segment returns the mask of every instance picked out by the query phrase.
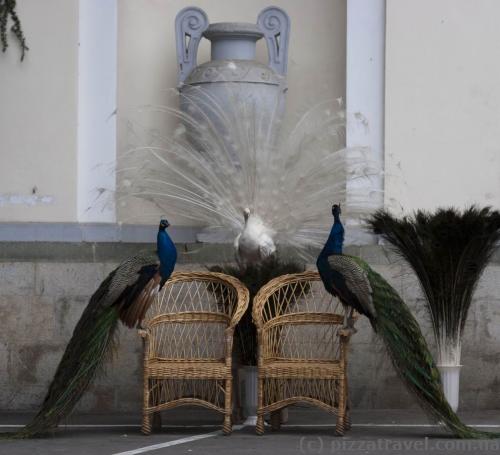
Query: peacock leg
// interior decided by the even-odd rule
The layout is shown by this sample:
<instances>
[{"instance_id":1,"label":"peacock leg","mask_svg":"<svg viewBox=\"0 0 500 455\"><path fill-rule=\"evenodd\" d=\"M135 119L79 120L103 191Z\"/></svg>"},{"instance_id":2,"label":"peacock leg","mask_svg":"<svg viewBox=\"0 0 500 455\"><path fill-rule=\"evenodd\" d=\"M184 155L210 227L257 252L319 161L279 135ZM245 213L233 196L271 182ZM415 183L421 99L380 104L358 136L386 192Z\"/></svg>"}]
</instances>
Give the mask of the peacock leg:
<instances>
[{"instance_id":1,"label":"peacock leg","mask_svg":"<svg viewBox=\"0 0 500 455\"><path fill-rule=\"evenodd\" d=\"M354 328L355 319L353 316L354 308L349 306L349 310L345 312L344 317L344 325L341 330L341 335L344 336L349 337L356 333L357 331L358 330Z\"/></svg>"}]
</instances>

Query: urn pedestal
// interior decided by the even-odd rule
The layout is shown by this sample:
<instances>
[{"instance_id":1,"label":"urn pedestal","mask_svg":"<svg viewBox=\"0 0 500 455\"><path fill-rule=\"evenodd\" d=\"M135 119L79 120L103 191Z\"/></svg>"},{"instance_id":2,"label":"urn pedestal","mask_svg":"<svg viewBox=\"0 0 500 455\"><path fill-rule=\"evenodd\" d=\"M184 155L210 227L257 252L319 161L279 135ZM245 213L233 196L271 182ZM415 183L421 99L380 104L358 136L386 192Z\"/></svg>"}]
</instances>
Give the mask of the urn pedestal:
<instances>
[{"instance_id":1,"label":"urn pedestal","mask_svg":"<svg viewBox=\"0 0 500 455\"><path fill-rule=\"evenodd\" d=\"M238 370L238 384L240 397L240 401L244 418L245 418L244 425L256 425L257 417L258 381L258 371L257 366L241 366Z\"/></svg>"}]
</instances>

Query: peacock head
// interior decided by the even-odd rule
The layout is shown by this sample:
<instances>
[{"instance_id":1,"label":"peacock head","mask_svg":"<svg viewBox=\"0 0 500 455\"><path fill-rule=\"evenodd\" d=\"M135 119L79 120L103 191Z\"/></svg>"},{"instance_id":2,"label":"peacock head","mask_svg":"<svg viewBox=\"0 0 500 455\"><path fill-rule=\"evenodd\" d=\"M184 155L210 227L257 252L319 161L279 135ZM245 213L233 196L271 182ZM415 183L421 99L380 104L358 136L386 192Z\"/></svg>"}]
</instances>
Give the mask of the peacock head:
<instances>
[{"instance_id":1,"label":"peacock head","mask_svg":"<svg viewBox=\"0 0 500 455\"><path fill-rule=\"evenodd\" d=\"M341 208L340 204L333 204L332 209L332 214L334 217L338 217L341 213Z\"/></svg>"},{"instance_id":2,"label":"peacock head","mask_svg":"<svg viewBox=\"0 0 500 455\"><path fill-rule=\"evenodd\" d=\"M167 219L161 219L160 221L159 230L164 230L170 226L170 224Z\"/></svg>"},{"instance_id":3,"label":"peacock head","mask_svg":"<svg viewBox=\"0 0 500 455\"><path fill-rule=\"evenodd\" d=\"M244 209L243 213L245 222L247 222L250 216L251 212L249 208L248 207Z\"/></svg>"}]
</instances>

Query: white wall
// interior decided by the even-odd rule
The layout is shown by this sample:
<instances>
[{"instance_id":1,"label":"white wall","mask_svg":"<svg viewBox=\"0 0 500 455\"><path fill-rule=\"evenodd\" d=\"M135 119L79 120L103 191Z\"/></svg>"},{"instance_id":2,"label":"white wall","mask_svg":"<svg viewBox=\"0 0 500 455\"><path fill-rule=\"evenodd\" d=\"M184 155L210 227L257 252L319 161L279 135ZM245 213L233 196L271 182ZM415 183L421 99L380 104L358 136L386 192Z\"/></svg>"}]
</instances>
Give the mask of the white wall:
<instances>
[{"instance_id":1,"label":"white wall","mask_svg":"<svg viewBox=\"0 0 500 455\"><path fill-rule=\"evenodd\" d=\"M500 2L493 0L387 0L386 34L385 205L396 210L476 203L500 206L500 65L500 29L497 24L500 13ZM18 3L18 10L30 48L23 63L19 62L17 43L12 37L7 53L0 53L0 221L77 221L78 13L78 0L24 0ZM215 0L119 0L118 5L118 152L123 153L130 145L128 124L139 119L138 106L163 102L166 90L176 85L174 17L182 7L192 4L205 8L211 21L239 20L252 22L269 1ZM322 96L343 96L345 89L345 0L281 0L273 3L289 11L292 21L289 73L289 111L297 111ZM121 212L119 220L146 221L141 216L142 206ZM209 47L206 41L200 48L200 62L208 59ZM266 61L265 47L262 42L257 53L260 59Z\"/></svg>"},{"instance_id":2,"label":"white wall","mask_svg":"<svg viewBox=\"0 0 500 455\"><path fill-rule=\"evenodd\" d=\"M500 206L500 59L500 1L493 0L387 0L386 65L386 126L385 137L386 183L385 204L392 209L409 211L418 208L430 209L445 205L462 206L473 203Z\"/></svg>"},{"instance_id":3,"label":"white wall","mask_svg":"<svg viewBox=\"0 0 500 455\"><path fill-rule=\"evenodd\" d=\"M186 6L198 6L205 10L211 22L234 21L255 23L260 10L272 4L286 9L291 19L291 32L289 48L287 111L292 116L321 100L345 96L345 58L346 0L275 0L158 0L154 1L120 0L118 6L119 49L118 54L118 165L121 156L134 145L131 128L137 128L141 125L147 128L157 127L165 131L164 117L139 111L141 106L165 103L167 90L177 86L177 69L175 47L174 20L177 13ZM125 222L156 222L158 216L155 210L150 211L142 201L135 204L128 202L127 207L118 207L118 219ZM198 64L209 60L210 53L209 42L203 38L198 54ZM257 59L267 63L267 53L263 39L258 44Z\"/></svg>"},{"instance_id":4,"label":"white wall","mask_svg":"<svg viewBox=\"0 0 500 455\"><path fill-rule=\"evenodd\" d=\"M94 134L89 134L92 119L102 125L102 115L77 118L89 107L97 106L105 93L78 93L79 85L95 76L102 67L90 68L79 68L79 3L88 4L89 0L25 0L18 3L18 11L30 49L24 62L20 63L16 40L11 39L8 52L0 55L0 221L40 221L44 222L113 221L114 213L103 214L101 198L89 212L87 207L98 194L98 187L113 187L109 177L109 158L115 151L108 150L113 141L95 141L103 133L94 129ZM119 0L118 5L118 152L125 152L130 146L129 126L145 119L137 112L142 105L163 103L166 90L176 86L176 68L174 18L178 11L188 5L194 4L205 9L211 21L242 21L255 22L259 12L270 4L267 0L249 1L239 0L202 0L193 2L186 0ZM345 0L281 0L274 3L288 11L292 21L289 60L289 87L288 110L292 115L321 99L345 96ZM119 220L131 222L147 222L144 204L122 210ZM209 59L209 43L205 40L200 47L199 63ZM146 117L144 126L166 128L160 120ZM263 39L258 45L258 58L264 62L268 59ZM84 21L84 31L93 27L92 21ZM106 110L105 118L113 120L111 108ZM103 49L112 45L103 38ZM78 121L89 120L81 124L78 138ZM78 158L79 138L81 154Z\"/></svg>"},{"instance_id":5,"label":"white wall","mask_svg":"<svg viewBox=\"0 0 500 455\"><path fill-rule=\"evenodd\" d=\"M9 32L9 47L6 53L0 53L0 221L76 221L76 175L78 37L78 0L24 0L17 3L17 9L30 50L21 64L17 40Z\"/></svg>"}]
</instances>

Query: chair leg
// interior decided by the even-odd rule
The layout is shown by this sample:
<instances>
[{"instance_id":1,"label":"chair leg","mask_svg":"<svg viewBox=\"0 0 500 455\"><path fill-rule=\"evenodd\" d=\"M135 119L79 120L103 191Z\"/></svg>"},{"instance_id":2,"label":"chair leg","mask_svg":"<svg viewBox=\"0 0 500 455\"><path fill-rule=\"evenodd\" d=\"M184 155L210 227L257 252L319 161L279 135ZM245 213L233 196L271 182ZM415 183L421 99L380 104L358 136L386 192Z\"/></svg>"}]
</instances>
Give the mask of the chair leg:
<instances>
[{"instance_id":1,"label":"chair leg","mask_svg":"<svg viewBox=\"0 0 500 455\"><path fill-rule=\"evenodd\" d=\"M344 436L345 432L344 421L344 417L340 415L339 415L337 419L337 421L335 429L335 436Z\"/></svg>"},{"instance_id":2,"label":"chair leg","mask_svg":"<svg viewBox=\"0 0 500 455\"><path fill-rule=\"evenodd\" d=\"M143 418L141 432L145 435L150 435L152 426L151 423L151 414L144 412L143 414Z\"/></svg>"},{"instance_id":3,"label":"chair leg","mask_svg":"<svg viewBox=\"0 0 500 455\"><path fill-rule=\"evenodd\" d=\"M232 421L231 417L232 411L232 378L230 378L225 380L225 410L223 428L223 434L228 435L232 433Z\"/></svg>"},{"instance_id":4,"label":"chair leg","mask_svg":"<svg viewBox=\"0 0 500 455\"><path fill-rule=\"evenodd\" d=\"M258 400L257 415L256 432L259 436L264 434L264 416L262 411L263 405L263 391L264 381L261 377L258 380Z\"/></svg>"},{"instance_id":5,"label":"chair leg","mask_svg":"<svg viewBox=\"0 0 500 455\"><path fill-rule=\"evenodd\" d=\"M347 431L351 430L351 420L350 413L346 411L346 413L344 419L344 427L345 431Z\"/></svg>"},{"instance_id":6,"label":"chair leg","mask_svg":"<svg viewBox=\"0 0 500 455\"><path fill-rule=\"evenodd\" d=\"M227 413L224 417L223 428L222 430L224 435L228 436L229 435L232 433L232 422L231 415L227 415Z\"/></svg>"},{"instance_id":7,"label":"chair leg","mask_svg":"<svg viewBox=\"0 0 500 455\"><path fill-rule=\"evenodd\" d=\"M346 409L344 423L344 427L347 432L351 429L351 419L350 412L352 407L351 404L351 399L349 393L347 377L345 377L344 380L344 384L346 400Z\"/></svg>"},{"instance_id":8,"label":"chair leg","mask_svg":"<svg viewBox=\"0 0 500 455\"><path fill-rule=\"evenodd\" d=\"M264 433L264 416L262 415L258 415L257 417L256 430L256 434L261 435L265 434Z\"/></svg>"},{"instance_id":9,"label":"chair leg","mask_svg":"<svg viewBox=\"0 0 500 455\"><path fill-rule=\"evenodd\" d=\"M151 422L151 414L146 411L149 406L149 380L144 371L143 390L143 419L142 426L141 430L144 435L150 435L152 427Z\"/></svg>"},{"instance_id":10,"label":"chair leg","mask_svg":"<svg viewBox=\"0 0 500 455\"><path fill-rule=\"evenodd\" d=\"M281 409L279 409L279 410L271 412L271 416L270 421L272 430L276 431L280 430L281 426Z\"/></svg>"},{"instance_id":11,"label":"chair leg","mask_svg":"<svg viewBox=\"0 0 500 455\"><path fill-rule=\"evenodd\" d=\"M339 380L339 384L338 393L339 393L338 400L338 413L337 422L335 430L335 436L343 436L345 432L345 426L344 428L345 420L346 403L345 390L345 382L343 378Z\"/></svg>"}]
</instances>

